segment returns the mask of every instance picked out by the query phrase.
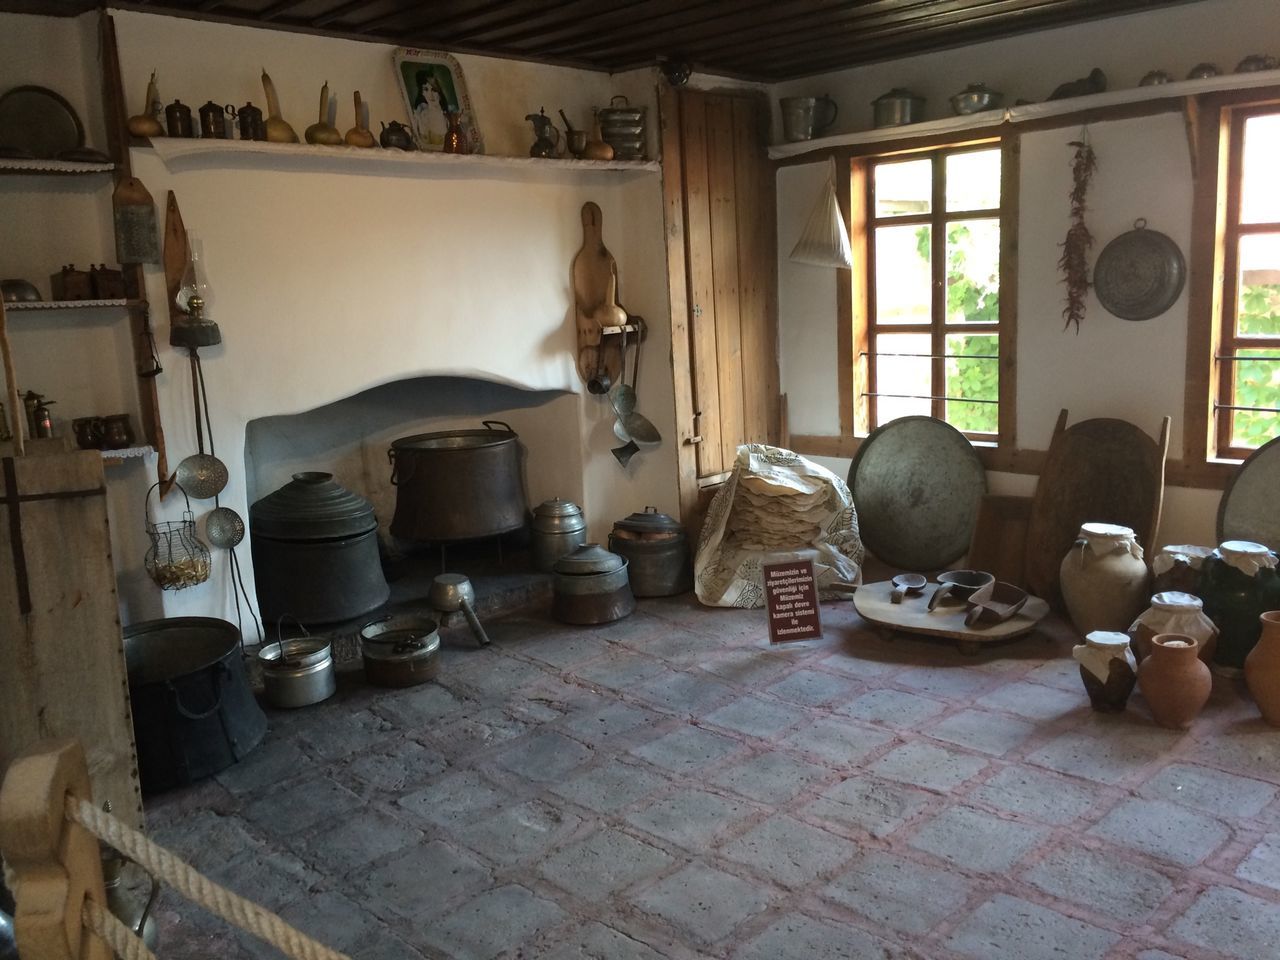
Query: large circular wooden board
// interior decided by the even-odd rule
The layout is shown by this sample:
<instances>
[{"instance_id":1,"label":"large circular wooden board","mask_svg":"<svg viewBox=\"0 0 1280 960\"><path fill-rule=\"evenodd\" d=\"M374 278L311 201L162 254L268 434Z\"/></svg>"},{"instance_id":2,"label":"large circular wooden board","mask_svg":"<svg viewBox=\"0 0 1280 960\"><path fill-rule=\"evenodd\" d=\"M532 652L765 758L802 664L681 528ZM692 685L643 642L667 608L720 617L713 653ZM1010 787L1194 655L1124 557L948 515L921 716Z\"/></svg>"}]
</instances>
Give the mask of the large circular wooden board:
<instances>
[{"instance_id":1,"label":"large circular wooden board","mask_svg":"<svg viewBox=\"0 0 1280 960\"><path fill-rule=\"evenodd\" d=\"M940 569L963 555L969 546L986 483L986 474L972 444L957 429L933 417L913 416L895 420L876 429L863 441L850 467L848 481L857 513L860 535L867 548L885 563L908 570L924 571Z\"/></svg>"},{"instance_id":2,"label":"large circular wooden board","mask_svg":"<svg viewBox=\"0 0 1280 960\"><path fill-rule=\"evenodd\" d=\"M1221 499L1217 521L1217 541L1244 540L1263 544L1273 550L1280 550L1280 438L1276 438L1254 451L1232 477Z\"/></svg>"},{"instance_id":3,"label":"large circular wooden board","mask_svg":"<svg viewBox=\"0 0 1280 960\"><path fill-rule=\"evenodd\" d=\"M868 622L900 632L947 638L972 643L981 643L1012 639L1032 631L1048 612L1048 603L1031 595L1021 610L1007 621L982 628L967 628L963 622L969 606L961 603L942 603L932 611L928 611L928 597L936 585L932 584L919 595L906 597L899 605L890 602L893 585L890 580L860 585L853 596L855 610Z\"/></svg>"}]
</instances>

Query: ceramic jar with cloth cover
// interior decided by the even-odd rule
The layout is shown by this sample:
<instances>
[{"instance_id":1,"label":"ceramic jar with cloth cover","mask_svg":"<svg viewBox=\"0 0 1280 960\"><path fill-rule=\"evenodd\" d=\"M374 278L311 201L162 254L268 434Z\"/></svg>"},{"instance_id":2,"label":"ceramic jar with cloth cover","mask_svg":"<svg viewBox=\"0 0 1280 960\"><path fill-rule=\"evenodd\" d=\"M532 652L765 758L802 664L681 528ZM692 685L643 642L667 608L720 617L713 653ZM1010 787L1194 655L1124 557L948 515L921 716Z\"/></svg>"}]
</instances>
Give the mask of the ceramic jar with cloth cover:
<instances>
[{"instance_id":1,"label":"ceramic jar with cloth cover","mask_svg":"<svg viewBox=\"0 0 1280 960\"><path fill-rule=\"evenodd\" d=\"M1061 563L1059 571L1061 593L1071 621L1083 636L1098 630L1125 631L1145 607L1150 597L1151 575L1143 559L1143 551L1131 528L1107 523L1086 523L1081 526L1077 539Z\"/></svg>"},{"instance_id":2,"label":"ceramic jar with cloth cover","mask_svg":"<svg viewBox=\"0 0 1280 960\"><path fill-rule=\"evenodd\" d=\"M1239 675L1248 654L1257 642L1261 629L1259 617L1268 610L1280 609L1280 576L1277 572L1277 557L1265 545L1241 540L1230 540L1222 543L1203 564L1200 595L1204 601L1204 611L1221 631L1214 659L1214 669L1228 675Z\"/></svg>"},{"instance_id":3,"label":"ceramic jar with cloth cover","mask_svg":"<svg viewBox=\"0 0 1280 960\"><path fill-rule=\"evenodd\" d=\"M1188 593L1169 591L1153 595L1150 606L1133 623L1128 630L1131 640L1131 646L1139 663L1151 652L1153 638L1159 634L1170 633L1189 636L1197 643L1197 656L1207 664L1211 662L1217 643L1218 629L1203 611L1203 604L1199 597Z\"/></svg>"},{"instance_id":4,"label":"ceramic jar with cloth cover","mask_svg":"<svg viewBox=\"0 0 1280 960\"><path fill-rule=\"evenodd\" d=\"M1175 591L1199 596L1201 573L1204 561L1213 553L1213 547L1196 545L1183 544L1162 546L1151 562L1153 576L1152 591L1156 593Z\"/></svg>"},{"instance_id":5,"label":"ceramic jar with cloth cover","mask_svg":"<svg viewBox=\"0 0 1280 960\"><path fill-rule=\"evenodd\" d=\"M1138 666L1129 643L1129 637L1124 633L1100 630L1091 632L1085 638L1085 643L1073 647L1073 656L1079 664L1080 674L1093 709L1102 712L1123 712L1136 681Z\"/></svg>"}]
</instances>

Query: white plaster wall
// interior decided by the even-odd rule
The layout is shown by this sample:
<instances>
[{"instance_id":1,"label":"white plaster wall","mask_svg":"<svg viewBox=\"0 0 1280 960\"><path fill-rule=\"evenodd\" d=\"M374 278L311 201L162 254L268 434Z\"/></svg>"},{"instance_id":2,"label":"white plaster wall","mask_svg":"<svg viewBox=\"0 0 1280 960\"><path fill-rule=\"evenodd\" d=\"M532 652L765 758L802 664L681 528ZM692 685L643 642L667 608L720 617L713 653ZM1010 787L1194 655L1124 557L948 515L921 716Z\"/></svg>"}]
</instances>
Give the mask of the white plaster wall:
<instances>
[{"instance_id":1,"label":"white plaster wall","mask_svg":"<svg viewBox=\"0 0 1280 960\"><path fill-rule=\"evenodd\" d=\"M477 178L423 177L341 161L323 165L248 159L230 164L191 162L169 169L150 149L133 150L134 170L163 208L167 190L176 191L186 226L202 240L212 293L208 312L221 326L224 344L202 351L218 453L232 476L221 502L247 516L250 493L243 432L253 418L303 412L397 379L444 373L566 394L533 412L511 410L512 425L540 449L530 458L530 505L557 493L582 500L594 537L604 537L614 519L649 504L676 511L673 396L660 179L655 175L492 172ZM391 66L391 47L116 11L116 26L130 112L139 112L148 74L159 70L161 97L197 107L206 100L263 103L258 76L265 65L281 92L284 114L300 132L310 121L319 85L327 79L340 98L339 126L350 125L350 89L360 88L378 119L406 118ZM605 401L587 395L576 373L569 270L582 239L580 209L590 199L603 208L605 241L619 262L621 303L650 324L639 388L640 408L668 439L623 470L608 452L616 444ZM632 71L617 84L607 75L476 57L460 57L489 154L525 155L532 138L523 114L562 107L579 124L618 91L639 102L652 97L652 71ZM27 199L20 183L11 193L26 231L0 239L0 274L37 273L75 256L111 261L109 191L68 198L69 212ZM74 77L77 62L96 89L96 17L71 21L0 14L0 38L25 55L0 64L0 87L49 80L48 61ZM228 580L220 557L211 583L160 597L141 574L143 542L115 549L127 621L163 613L234 617ZM168 347L163 272L151 265L145 270L165 371L157 381L171 468L196 448L187 357ZM142 501L152 468L123 467L111 474L114 527L142 531ZM117 330L116 339L81 358L84 381L95 381L99 364L131 391ZM63 350L50 332L23 347L64 380L74 380L58 362ZM379 433L334 456L344 470L384 453ZM171 497L159 516L167 518L180 508ZM422 429L443 428L428 414Z\"/></svg>"},{"instance_id":2,"label":"white plaster wall","mask_svg":"<svg viewBox=\"0 0 1280 960\"><path fill-rule=\"evenodd\" d=\"M1020 178L1017 441L1021 449L1046 449L1060 408L1069 408L1071 422L1092 417L1122 417L1156 437L1162 416L1171 416L1170 458L1181 456L1187 306L1186 291L1163 316L1144 322L1126 322L1108 315L1091 292L1080 334L1062 331L1063 289L1056 263L1068 225L1071 148L1079 127L1023 134ZM1082 75L1095 64L1106 70L1114 88L1134 85L1148 69L1162 68L1181 78L1197 61L1212 60L1228 70L1247 54L1268 48L1264 38L1280 36L1280 7L1272 0L1214 0L1064 28L780 84L776 96L829 93L841 103L842 115L832 133L870 127L870 100L894 85L908 86L930 98L929 118L947 115L946 97L977 78L1013 97L1044 98L1059 82ZM792 433L834 435L838 429L835 353L835 272L789 263L787 256L821 182L821 164L778 169L780 337L783 390L788 393ZM1189 253L1192 187L1188 148L1180 114L1092 124L1087 128L1100 164L1090 190L1088 224L1096 240L1091 258L1141 216ZM1214 543L1218 491L1168 487L1158 539L1162 542ZM995 492L1030 494L1036 478L1009 474L990 474L990 488ZM848 461L822 461L840 475L847 474Z\"/></svg>"},{"instance_id":3,"label":"white plaster wall","mask_svg":"<svg viewBox=\"0 0 1280 960\"><path fill-rule=\"evenodd\" d=\"M789 255L800 236L829 176L830 166L826 162L778 168L777 177L778 274L780 390L787 396L790 431L796 434L835 435L839 430L838 389L833 361L837 350L835 318L837 283L844 272L789 260Z\"/></svg>"},{"instance_id":4,"label":"white plaster wall","mask_svg":"<svg viewBox=\"0 0 1280 960\"><path fill-rule=\"evenodd\" d=\"M932 54L887 61L852 70L834 71L780 84L774 88L775 97L829 94L838 102L839 115L829 134L845 133L872 128L872 101L892 88L906 87L926 98L925 120L951 116L949 97L976 80L1006 95L1006 105L1022 99L1034 102L1045 99L1059 84L1084 76L1095 66L1103 68L1111 90L1136 86L1144 73L1159 68L1181 80L1195 64L1208 60L1228 72L1247 54L1274 52L1280 29L1280 9L1274 0L1203 0L1191 3L990 41ZM775 105L775 132L781 130Z\"/></svg>"}]
</instances>

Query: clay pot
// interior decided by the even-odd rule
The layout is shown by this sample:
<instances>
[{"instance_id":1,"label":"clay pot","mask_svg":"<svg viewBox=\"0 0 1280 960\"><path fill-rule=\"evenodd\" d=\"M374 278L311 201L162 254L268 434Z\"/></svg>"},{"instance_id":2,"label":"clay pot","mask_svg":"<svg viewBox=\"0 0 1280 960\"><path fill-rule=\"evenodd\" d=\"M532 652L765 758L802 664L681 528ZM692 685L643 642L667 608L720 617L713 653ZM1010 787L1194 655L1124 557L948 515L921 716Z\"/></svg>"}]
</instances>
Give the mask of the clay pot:
<instances>
[{"instance_id":1,"label":"clay pot","mask_svg":"<svg viewBox=\"0 0 1280 960\"><path fill-rule=\"evenodd\" d=\"M1138 684L1157 724L1166 728L1182 730L1188 729L1207 701L1211 692L1212 678L1209 669L1198 657L1199 644L1187 635L1166 633L1153 638L1151 652L1138 669Z\"/></svg>"},{"instance_id":2,"label":"clay pot","mask_svg":"<svg viewBox=\"0 0 1280 960\"><path fill-rule=\"evenodd\" d=\"M1199 597L1184 592L1168 591L1153 595L1150 607L1139 616L1129 628L1132 649L1139 664L1149 655L1153 638L1161 633L1175 633L1190 636L1197 642L1199 658L1208 665L1212 661L1219 630L1203 611L1203 604Z\"/></svg>"},{"instance_id":3,"label":"clay pot","mask_svg":"<svg viewBox=\"0 0 1280 960\"><path fill-rule=\"evenodd\" d=\"M1148 603L1150 596L1150 573L1143 559L1143 552L1131 528L1105 523L1086 523L1081 526L1078 538L1060 565L1060 584L1062 596L1072 623L1083 636L1096 631L1125 631Z\"/></svg>"},{"instance_id":4,"label":"clay pot","mask_svg":"<svg viewBox=\"0 0 1280 960\"><path fill-rule=\"evenodd\" d=\"M1213 547L1194 545L1165 545L1150 562L1153 575L1152 593L1171 592L1181 592L1198 596L1203 562L1213 551Z\"/></svg>"},{"instance_id":5,"label":"clay pot","mask_svg":"<svg viewBox=\"0 0 1280 960\"><path fill-rule=\"evenodd\" d=\"M1093 709L1102 712L1123 712L1136 681L1137 665L1126 634L1112 631L1093 631L1086 636L1085 643L1074 647L1073 656L1080 664L1080 674Z\"/></svg>"},{"instance_id":6,"label":"clay pot","mask_svg":"<svg viewBox=\"0 0 1280 960\"><path fill-rule=\"evenodd\" d=\"M1247 656L1244 668L1246 683L1258 706L1265 721L1274 726L1280 727L1280 611L1268 611L1260 615L1261 631L1259 640Z\"/></svg>"}]
</instances>

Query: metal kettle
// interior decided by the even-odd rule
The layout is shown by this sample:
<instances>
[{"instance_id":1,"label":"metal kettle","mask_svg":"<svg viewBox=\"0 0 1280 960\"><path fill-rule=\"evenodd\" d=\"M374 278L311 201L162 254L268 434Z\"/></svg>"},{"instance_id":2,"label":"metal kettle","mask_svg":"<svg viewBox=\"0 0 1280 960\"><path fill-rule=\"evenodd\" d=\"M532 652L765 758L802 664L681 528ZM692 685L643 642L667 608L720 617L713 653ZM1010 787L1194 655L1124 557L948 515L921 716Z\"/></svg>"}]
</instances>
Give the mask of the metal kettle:
<instances>
[{"instance_id":1,"label":"metal kettle","mask_svg":"<svg viewBox=\"0 0 1280 960\"><path fill-rule=\"evenodd\" d=\"M382 122L382 129L379 139L382 148L396 148L408 151L416 150L416 145L411 131L407 126L396 121L391 121L390 123Z\"/></svg>"},{"instance_id":2,"label":"metal kettle","mask_svg":"<svg viewBox=\"0 0 1280 960\"><path fill-rule=\"evenodd\" d=\"M525 119L531 123L533 127L535 138L529 152L531 157L538 158L551 158L555 156L560 136L559 131L545 114L545 108L540 108L539 114L527 114Z\"/></svg>"}]
</instances>

